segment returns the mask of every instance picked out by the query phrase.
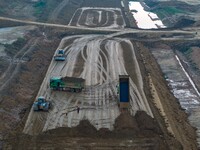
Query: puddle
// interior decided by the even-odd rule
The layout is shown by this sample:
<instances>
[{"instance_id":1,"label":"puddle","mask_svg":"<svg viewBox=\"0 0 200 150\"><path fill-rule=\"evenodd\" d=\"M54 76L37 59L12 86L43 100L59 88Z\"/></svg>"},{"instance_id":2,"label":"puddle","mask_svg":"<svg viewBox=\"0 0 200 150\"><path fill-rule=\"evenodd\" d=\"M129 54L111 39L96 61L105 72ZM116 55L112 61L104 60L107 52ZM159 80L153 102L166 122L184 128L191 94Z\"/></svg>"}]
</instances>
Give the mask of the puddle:
<instances>
[{"instance_id":1,"label":"puddle","mask_svg":"<svg viewBox=\"0 0 200 150\"><path fill-rule=\"evenodd\" d=\"M166 26L164 26L162 22L158 17L157 15L151 12L149 12L145 11L143 7L140 2L131 2L133 1L129 2L129 9L130 9L132 13L134 18L135 18L138 28L149 29L156 28L154 29L159 28L166 28Z\"/></svg>"}]
</instances>

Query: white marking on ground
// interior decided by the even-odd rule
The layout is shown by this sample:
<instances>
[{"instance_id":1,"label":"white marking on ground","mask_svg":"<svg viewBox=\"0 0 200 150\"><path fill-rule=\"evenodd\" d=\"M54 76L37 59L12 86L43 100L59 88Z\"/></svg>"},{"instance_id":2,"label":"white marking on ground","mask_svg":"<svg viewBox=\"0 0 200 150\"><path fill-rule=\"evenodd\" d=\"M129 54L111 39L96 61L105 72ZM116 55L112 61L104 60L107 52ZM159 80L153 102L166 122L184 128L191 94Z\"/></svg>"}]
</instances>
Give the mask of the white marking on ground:
<instances>
[{"instance_id":1,"label":"white marking on ground","mask_svg":"<svg viewBox=\"0 0 200 150\"><path fill-rule=\"evenodd\" d=\"M91 26L92 27L96 25L97 26L99 25L97 24L99 23L103 20L102 17L102 12L106 11L106 19L105 23L101 25L101 27L95 27L98 28L124 28L125 24L125 22L122 15L121 9L117 8L109 8L93 7L82 7L84 8L79 8L74 14L72 17L72 18L69 23L69 25L72 25L72 23L75 18L77 12L81 10L80 15L78 17L76 24L76 26L83 27ZM86 14L86 18L84 24L82 21L80 24L80 21L83 16L84 11L88 10L86 11L91 10L90 12ZM108 15L108 12L112 13L114 19L111 25L108 24L109 20L111 20ZM96 13L95 16L94 15L95 12L98 13L98 19L98 23L96 23L94 23L94 18L95 17L97 17ZM117 22L117 20L120 16L122 20L122 25L119 25ZM115 11L118 11L120 15L117 15Z\"/></svg>"},{"instance_id":2,"label":"white marking on ground","mask_svg":"<svg viewBox=\"0 0 200 150\"><path fill-rule=\"evenodd\" d=\"M72 36L63 39L57 49L63 48L63 45L69 40L76 37L76 38L66 52L68 54L65 62L55 62L53 59L50 65L45 78L38 93L38 97L42 95L52 102L53 108L49 110L49 113L31 111L29 115L23 132L29 134L37 134L40 132L59 127L73 127L78 125L80 120L87 119L98 129L105 127L112 130L113 128L114 121L120 113L118 106L118 98L116 86L118 83L119 74L127 74L125 67L123 55L123 49L120 44L121 40L125 42L130 46L134 62L136 75L139 83L138 88L135 83L130 79L130 93L131 97L130 99L132 106L130 109L133 116L137 110L143 110L153 117L152 113L143 90L143 82L139 66L135 54L132 43L128 40L116 38L106 40L107 37L96 35L84 36ZM74 93L58 91L51 91L49 88L49 77L63 75L72 76L74 72L75 63L79 62L78 56L81 56L84 61L83 65L83 70L80 76L86 80L86 89L80 93ZM80 112L78 114L76 108L77 104L80 108Z\"/></svg>"}]
</instances>

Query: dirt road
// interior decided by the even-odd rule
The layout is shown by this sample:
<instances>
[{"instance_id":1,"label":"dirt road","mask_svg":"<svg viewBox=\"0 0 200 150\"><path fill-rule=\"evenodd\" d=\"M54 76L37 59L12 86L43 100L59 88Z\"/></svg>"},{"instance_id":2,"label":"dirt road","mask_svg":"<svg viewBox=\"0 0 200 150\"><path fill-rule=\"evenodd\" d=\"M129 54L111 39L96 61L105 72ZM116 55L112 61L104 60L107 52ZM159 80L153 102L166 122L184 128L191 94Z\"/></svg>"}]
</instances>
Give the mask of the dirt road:
<instances>
[{"instance_id":1,"label":"dirt road","mask_svg":"<svg viewBox=\"0 0 200 150\"><path fill-rule=\"evenodd\" d=\"M53 103L53 108L48 113L40 112L33 112L32 109L30 113L24 129L24 133L31 134L37 134L43 131L59 127L70 127L77 126L82 119L88 119L97 129L104 128L108 128L112 131L115 118L119 115L119 111L117 103L118 99L116 86L118 83L118 75L123 74L127 74L124 57L123 56L124 47L119 42L124 42L127 46L134 63L135 75L137 79L137 83L130 79L130 84L131 106L130 111L133 116L137 110L143 110L153 117L152 113L143 90L143 81L135 54L133 46L129 40L114 38L109 40L104 37L97 35L89 35L87 36L77 36L67 37L62 40L58 48L64 49L67 56L67 61L63 62L56 62L52 60L45 78L38 94L38 96L44 96ZM67 76L80 77L86 79L86 89L81 93L75 93L52 91L49 87L49 79L54 76ZM77 104L80 108L80 113L78 114L76 110ZM69 45L65 45L70 41L73 41Z\"/></svg>"},{"instance_id":2,"label":"dirt road","mask_svg":"<svg viewBox=\"0 0 200 150\"><path fill-rule=\"evenodd\" d=\"M22 23L27 24L36 25L46 27L44 26L50 27L54 27L72 29L77 29L89 31L98 31L113 32L117 32L115 33L116 35L114 36L118 36L131 33L138 33L140 36L140 34L144 36L143 38L149 35L154 35L154 38L160 38L162 35L162 39L165 40L172 40L176 39L180 40L187 39L191 40L198 39L200 38L200 27L195 27L179 29L169 30L146 30L136 29L124 28L126 29L120 28L94 28L79 26L74 26L58 24L45 23L41 22L36 22L27 20L23 20L15 19L4 17L0 17L0 20L4 20L9 21ZM175 36L172 35L175 34Z\"/></svg>"}]
</instances>

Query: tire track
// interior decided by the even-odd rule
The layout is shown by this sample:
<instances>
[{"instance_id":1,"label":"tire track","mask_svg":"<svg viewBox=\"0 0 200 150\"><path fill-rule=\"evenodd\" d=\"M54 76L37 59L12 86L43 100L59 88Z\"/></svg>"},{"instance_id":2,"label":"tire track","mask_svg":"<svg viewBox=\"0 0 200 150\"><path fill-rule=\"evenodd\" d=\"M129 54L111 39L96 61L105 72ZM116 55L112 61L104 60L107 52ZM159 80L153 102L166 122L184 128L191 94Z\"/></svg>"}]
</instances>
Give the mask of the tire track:
<instances>
[{"instance_id":1,"label":"tire track","mask_svg":"<svg viewBox=\"0 0 200 150\"><path fill-rule=\"evenodd\" d=\"M24 54L18 59L21 60L23 60L24 56L28 53L33 50L37 43L40 39L41 38L35 38L37 39L29 40L28 43L18 52L17 53L12 59L12 60L9 64L9 66L8 66L6 71L1 75L0 80L0 91L1 91L5 88L8 83L9 85L9 83L18 72L20 68L22 62L20 61L17 64L13 63L13 60L17 59L17 58L20 54ZM29 48L28 49L28 50L25 49ZM14 71L13 69L14 67Z\"/></svg>"},{"instance_id":2,"label":"tire track","mask_svg":"<svg viewBox=\"0 0 200 150\"><path fill-rule=\"evenodd\" d=\"M112 131L115 118L120 114L119 109L117 104L118 98L116 87L118 83L118 74L127 74L125 67L123 53L123 49L120 43L122 41L126 42L130 46L135 65L138 65L137 60L135 56L133 47L130 41L117 38L107 39L107 36L91 35L87 36L83 35L84 36L73 36L63 39L59 47L65 48L69 46L64 43L73 38L72 44L71 45L67 52L67 57L70 61L58 62L52 61L50 65L45 78L38 94L39 97L41 94L50 99L55 107L43 116L42 113L35 113L31 110L23 132L30 134L37 134L42 131L64 126L71 127L78 125L79 121L83 119L87 119L98 129L104 127L108 128ZM83 70L80 77L85 78L87 87L80 93L74 93L51 91L48 86L50 77L54 75L69 75L75 74L74 70L75 64L79 61L78 56L80 55L83 60ZM152 114L142 88L143 88L143 82L140 83L140 86L136 86L134 82L130 78L130 95L131 97L130 102L132 107L130 110L133 115L138 110L143 110L152 116ZM138 81L141 81L141 74L140 74L139 65L135 70L137 75ZM80 110L78 115L75 106L79 104ZM63 112L67 111L70 110L69 114L62 116ZM72 111L68 107L74 107ZM106 66L102 63L105 61ZM65 45L65 47L61 46Z\"/></svg>"}]
</instances>

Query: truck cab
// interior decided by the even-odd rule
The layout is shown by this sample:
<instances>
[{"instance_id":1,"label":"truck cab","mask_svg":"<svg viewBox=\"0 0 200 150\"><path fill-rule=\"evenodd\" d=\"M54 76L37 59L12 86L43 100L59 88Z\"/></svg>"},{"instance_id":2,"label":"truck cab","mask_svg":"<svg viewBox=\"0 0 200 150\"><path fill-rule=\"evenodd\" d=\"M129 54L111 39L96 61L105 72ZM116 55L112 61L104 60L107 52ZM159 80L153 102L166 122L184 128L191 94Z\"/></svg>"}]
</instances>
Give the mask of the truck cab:
<instances>
[{"instance_id":1,"label":"truck cab","mask_svg":"<svg viewBox=\"0 0 200 150\"><path fill-rule=\"evenodd\" d=\"M50 80L50 88L54 90L60 90L58 89L62 88L62 86L61 77L52 77Z\"/></svg>"},{"instance_id":2,"label":"truck cab","mask_svg":"<svg viewBox=\"0 0 200 150\"><path fill-rule=\"evenodd\" d=\"M56 55L54 56L54 60L57 61L65 61L65 59L64 50L62 49L58 49Z\"/></svg>"}]
</instances>

